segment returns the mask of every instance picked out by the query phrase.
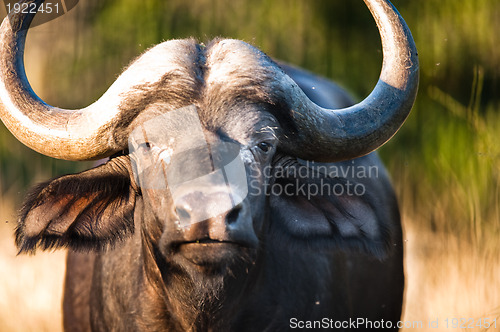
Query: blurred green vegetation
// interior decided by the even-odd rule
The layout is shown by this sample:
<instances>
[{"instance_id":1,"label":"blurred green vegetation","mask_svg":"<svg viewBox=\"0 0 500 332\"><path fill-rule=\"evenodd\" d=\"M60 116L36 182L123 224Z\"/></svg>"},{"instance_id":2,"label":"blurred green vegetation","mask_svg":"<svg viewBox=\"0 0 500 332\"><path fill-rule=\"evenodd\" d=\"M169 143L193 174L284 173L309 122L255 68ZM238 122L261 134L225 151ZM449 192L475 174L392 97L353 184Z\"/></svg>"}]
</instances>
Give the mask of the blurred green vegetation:
<instances>
[{"instance_id":1,"label":"blurred green vegetation","mask_svg":"<svg viewBox=\"0 0 500 332\"><path fill-rule=\"evenodd\" d=\"M421 84L417 102L410 118L393 140L381 149L381 154L393 177L405 215L420 225L434 230L462 234L475 243L484 242L488 235L500 232L500 145L497 140L500 129L500 53L498 32L500 28L500 3L496 0L393 0L394 4L406 20L416 39L421 63ZM376 83L381 65L381 46L375 24L362 0L198 0L194 1L176 0L88 0L79 4L75 34L63 36L69 39L64 47L52 52L44 64L46 101L68 108L85 106L100 96L129 62L147 48L164 40L193 36L204 42L218 36L241 39L254 44L273 57L298 65L337 81L359 100L368 94ZM4 129L0 134L0 162L3 192L21 190L36 179L71 171L82 166L43 158L18 146Z\"/></svg>"}]
</instances>

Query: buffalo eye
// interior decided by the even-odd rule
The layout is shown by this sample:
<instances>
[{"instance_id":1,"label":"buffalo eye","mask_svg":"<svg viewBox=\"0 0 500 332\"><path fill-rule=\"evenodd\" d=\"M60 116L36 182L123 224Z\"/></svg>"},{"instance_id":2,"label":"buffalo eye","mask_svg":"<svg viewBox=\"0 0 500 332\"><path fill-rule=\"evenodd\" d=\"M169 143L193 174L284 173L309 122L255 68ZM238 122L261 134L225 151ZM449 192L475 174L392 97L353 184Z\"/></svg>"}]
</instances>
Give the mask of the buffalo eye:
<instances>
[{"instance_id":1,"label":"buffalo eye","mask_svg":"<svg viewBox=\"0 0 500 332\"><path fill-rule=\"evenodd\" d=\"M150 142L143 142L138 145L138 150L145 152L150 151L153 146Z\"/></svg>"},{"instance_id":2,"label":"buffalo eye","mask_svg":"<svg viewBox=\"0 0 500 332\"><path fill-rule=\"evenodd\" d=\"M267 142L259 142L257 146L259 149L265 153L267 153L272 150L273 145Z\"/></svg>"}]
</instances>

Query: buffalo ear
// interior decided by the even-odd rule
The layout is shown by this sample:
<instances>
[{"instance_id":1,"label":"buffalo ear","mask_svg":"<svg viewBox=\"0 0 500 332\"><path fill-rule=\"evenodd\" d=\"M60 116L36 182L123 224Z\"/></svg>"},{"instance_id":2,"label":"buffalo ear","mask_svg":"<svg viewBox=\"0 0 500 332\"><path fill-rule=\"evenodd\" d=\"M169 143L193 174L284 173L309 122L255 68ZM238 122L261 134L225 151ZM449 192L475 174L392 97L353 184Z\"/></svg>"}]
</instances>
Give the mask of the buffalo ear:
<instances>
[{"instance_id":1,"label":"buffalo ear","mask_svg":"<svg viewBox=\"0 0 500 332\"><path fill-rule=\"evenodd\" d=\"M304 170L305 166L298 163L288 161L285 171L281 171L274 179L273 186L279 186L273 190L276 194L270 193L270 202L272 221L271 232L280 232L273 238L283 242L278 245L292 244L317 250L332 248L348 248L370 253L380 258L384 257L389 249L394 237L391 224L399 222L399 213L393 192L389 184L380 186L381 182L388 179L363 179L359 181L353 178L333 177L317 172L310 168ZM375 197L371 192L376 192L379 197Z\"/></svg>"},{"instance_id":2,"label":"buffalo ear","mask_svg":"<svg viewBox=\"0 0 500 332\"><path fill-rule=\"evenodd\" d=\"M75 249L100 249L134 232L133 215L136 193L131 183L130 162L127 156L119 156L100 166L78 174L63 176L38 185L32 189L22 207L16 232L16 244L21 252L33 252L39 247L44 250L53 248L68 247Z\"/></svg>"}]
</instances>

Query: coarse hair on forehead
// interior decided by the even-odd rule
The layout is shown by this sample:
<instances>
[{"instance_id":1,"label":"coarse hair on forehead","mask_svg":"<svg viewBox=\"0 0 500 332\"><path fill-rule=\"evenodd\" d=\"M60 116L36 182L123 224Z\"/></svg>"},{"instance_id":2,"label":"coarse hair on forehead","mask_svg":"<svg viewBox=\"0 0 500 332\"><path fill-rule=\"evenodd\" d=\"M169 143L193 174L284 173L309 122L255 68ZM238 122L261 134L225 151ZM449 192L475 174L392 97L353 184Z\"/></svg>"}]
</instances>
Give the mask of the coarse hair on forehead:
<instances>
[{"instance_id":1,"label":"coarse hair on forehead","mask_svg":"<svg viewBox=\"0 0 500 332\"><path fill-rule=\"evenodd\" d=\"M256 105L281 106L283 102L275 93L278 83L273 75L279 67L266 55L256 48L242 41L229 39L216 39L204 45L192 38L164 42L152 48L135 60L128 68L141 73L142 78L149 73L152 80L141 79L137 85L122 94L124 100L120 103L121 119L116 126L115 140L136 117L150 105L159 104L163 110L168 111L195 104L200 112L201 120L211 127L226 121L230 112L232 117L246 116L242 114L234 114L244 105Z\"/></svg>"}]
</instances>

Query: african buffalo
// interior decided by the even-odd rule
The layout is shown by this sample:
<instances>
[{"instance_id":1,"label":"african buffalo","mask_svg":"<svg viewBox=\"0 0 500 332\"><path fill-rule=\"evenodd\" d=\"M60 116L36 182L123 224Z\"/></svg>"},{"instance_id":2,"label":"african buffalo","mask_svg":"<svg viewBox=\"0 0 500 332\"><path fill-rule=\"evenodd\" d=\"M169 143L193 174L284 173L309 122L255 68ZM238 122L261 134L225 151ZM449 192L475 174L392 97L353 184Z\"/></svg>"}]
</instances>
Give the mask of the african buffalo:
<instances>
[{"instance_id":1,"label":"african buffalo","mask_svg":"<svg viewBox=\"0 0 500 332\"><path fill-rule=\"evenodd\" d=\"M204 45L192 39L167 41L152 48L135 60L100 99L82 110L66 110L51 106L38 99L27 81L23 60L25 39L33 14L11 14L1 25L0 76L1 119L10 131L23 143L44 155L70 160L88 160L111 157L106 163L79 174L63 176L38 185L29 193L22 208L16 232L16 243L21 252L69 247L64 302L64 328L69 331L276 331L307 327L369 330L378 326L395 330L401 315L404 283L402 236L399 213L393 189L378 157L370 153L390 139L404 122L415 100L418 82L418 57L411 34L400 15L387 0L365 0L381 31L384 57L379 83L365 100L352 106L351 99L333 83L287 65L279 65L257 49L239 40L218 39Z\"/></svg>"}]
</instances>

